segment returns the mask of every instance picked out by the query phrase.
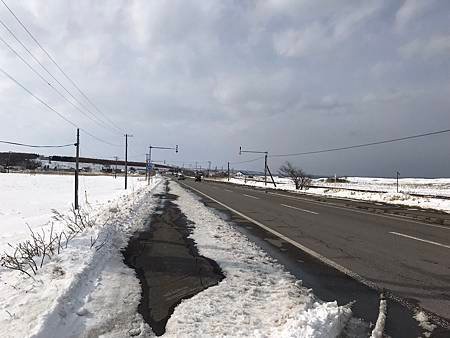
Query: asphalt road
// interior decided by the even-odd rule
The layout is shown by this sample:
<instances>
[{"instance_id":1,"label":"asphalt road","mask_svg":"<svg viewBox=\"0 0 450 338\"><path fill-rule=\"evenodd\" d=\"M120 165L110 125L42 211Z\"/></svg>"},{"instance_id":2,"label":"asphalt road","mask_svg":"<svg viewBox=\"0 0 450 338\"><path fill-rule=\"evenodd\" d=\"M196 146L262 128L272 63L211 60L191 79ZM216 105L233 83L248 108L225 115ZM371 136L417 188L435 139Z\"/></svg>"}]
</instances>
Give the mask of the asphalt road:
<instances>
[{"instance_id":1,"label":"asphalt road","mask_svg":"<svg viewBox=\"0 0 450 338\"><path fill-rule=\"evenodd\" d=\"M266 191L236 185L211 182L195 182L189 179L180 182L204 198L211 198L223 206L287 241L309 254L370 286L391 291L395 295L425 310L442 318L447 326L450 319L450 226L431 224L407 218L413 217L417 210L411 210L411 216L406 208L400 216L379 213L375 204L373 209L362 210L356 207L358 202L346 201L342 203L315 199L283 192Z\"/></svg>"}]
</instances>

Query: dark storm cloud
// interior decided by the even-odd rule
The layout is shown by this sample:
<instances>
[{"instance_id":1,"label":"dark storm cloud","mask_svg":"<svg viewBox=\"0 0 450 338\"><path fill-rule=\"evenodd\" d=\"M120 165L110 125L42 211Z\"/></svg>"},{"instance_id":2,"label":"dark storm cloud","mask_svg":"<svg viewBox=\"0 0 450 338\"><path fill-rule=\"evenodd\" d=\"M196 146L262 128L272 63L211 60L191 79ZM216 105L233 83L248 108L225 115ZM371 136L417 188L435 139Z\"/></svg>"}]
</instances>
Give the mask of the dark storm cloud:
<instances>
[{"instance_id":1,"label":"dark storm cloud","mask_svg":"<svg viewBox=\"0 0 450 338\"><path fill-rule=\"evenodd\" d=\"M36 1L9 1L11 6L64 68L114 122L135 135L131 142L131 156L143 158L149 144L165 145L180 144L181 154L155 154L156 158L181 161L209 160L218 165L246 159L236 155L240 145L277 153L289 153L366 142L448 127L450 99L450 28L448 24L450 7L445 1L303 1L299 0L237 1ZM389 175L397 169L411 176L448 176L450 165L447 135L409 143L370 149L290 159L311 172L362 175ZM73 140L74 128L37 103L7 78L0 77L0 132L2 138L35 143L65 143ZM98 136L113 142L123 143L122 135L99 127L61 100L2 45L0 56L1 66L75 122ZM86 155L109 157L122 154L123 149L106 146L83 135L82 152ZM20 29L5 9L1 7L0 16L33 50L48 67L53 67ZM1 37L13 43L7 32L1 29ZM271 159L272 167L278 167L282 159ZM247 165L258 169L258 162Z\"/></svg>"}]
</instances>

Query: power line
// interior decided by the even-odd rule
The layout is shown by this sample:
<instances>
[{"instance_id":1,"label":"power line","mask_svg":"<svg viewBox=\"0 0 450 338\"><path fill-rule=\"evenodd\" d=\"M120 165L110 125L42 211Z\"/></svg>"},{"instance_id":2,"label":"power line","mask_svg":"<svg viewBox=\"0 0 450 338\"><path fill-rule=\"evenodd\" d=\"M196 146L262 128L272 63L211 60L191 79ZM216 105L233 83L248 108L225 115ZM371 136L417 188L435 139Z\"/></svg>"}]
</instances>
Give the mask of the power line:
<instances>
[{"instance_id":1,"label":"power line","mask_svg":"<svg viewBox=\"0 0 450 338\"><path fill-rule=\"evenodd\" d=\"M20 143L16 142L6 141L0 140L0 143L5 144L13 145L18 146L28 147L33 148L61 148L68 147L76 145L72 143L73 144L55 145L35 145Z\"/></svg>"},{"instance_id":2,"label":"power line","mask_svg":"<svg viewBox=\"0 0 450 338\"><path fill-rule=\"evenodd\" d=\"M120 147L120 145L114 144L104 140L98 137L93 134L82 128L78 127L79 126L67 118L62 114L48 104L40 98L34 94L17 80L2 68L0 66L0 72L1 72L11 80L14 82L34 98L50 110L57 114L62 119L76 128L78 128L86 134L95 139L101 142L109 145L114 146Z\"/></svg>"},{"instance_id":3,"label":"power line","mask_svg":"<svg viewBox=\"0 0 450 338\"><path fill-rule=\"evenodd\" d=\"M450 132L450 129L441 130L409 136L404 137L385 140L378 141L367 143L348 146L335 148L331 148L320 150L310 151L297 153L285 154L279 154L271 155L268 157L285 157L298 156L321 153L338 151L357 148L365 147L383 144L396 142L425 137L433 135L436 135Z\"/></svg>"},{"instance_id":4,"label":"power line","mask_svg":"<svg viewBox=\"0 0 450 338\"><path fill-rule=\"evenodd\" d=\"M250 160L241 161L237 162L233 162L232 164L230 161L230 165L233 165L247 163L254 162L264 158L266 156L262 156L262 157L255 158Z\"/></svg>"},{"instance_id":5,"label":"power line","mask_svg":"<svg viewBox=\"0 0 450 338\"><path fill-rule=\"evenodd\" d=\"M18 57L34 72L47 84L51 87L62 97L84 115L88 118L102 127L109 131L111 127L106 125L104 121L101 120L72 94L48 69L30 50L14 33L0 18L0 23L17 42L23 47L36 63L40 65L43 70L56 82L60 85L67 94L85 110L91 114L94 118L90 116L71 101L69 100L60 92L46 79L19 54L16 50L3 39L1 39L4 44Z\"/></svg>"},{"instance_id":6,"label":"power line","mask_svg":"<svg viewBox=\"0 0 450 338\"><path fill-rule=\"evenodd\" d=\"M5 2L4 0L1 0L3 4L13 16L16 20L32 39L47 56L51 61L58 69L64 76L77 90L99 113L103 115L106 120L115 128L121 133L124 131L119 127L104 113L95 105L92 101L79 87L67 74L62 68L54 59L49 53L40 43L16 15L12 10Z\"/></svg>"},{"instance_id":7,"label":"power line","mask_svg":"<svg viewBox=\"0 0 450 338\"><path fill-rule=\"evenodd\" d=\"M0 36L0 41L4 43L8 48L11 52L12 52L24 63L45 83L49 86L61 97L67 102L84 115L92 121L96 123L100 126L108 130L110 129L105 126L105 125L94 119L90 116L88 115L76 105L65 96L36 70L33 66L20 55L12 46L1 37ZM0 24L4 24L3 23L0 18Z\"/></svg>"}]
</instances>

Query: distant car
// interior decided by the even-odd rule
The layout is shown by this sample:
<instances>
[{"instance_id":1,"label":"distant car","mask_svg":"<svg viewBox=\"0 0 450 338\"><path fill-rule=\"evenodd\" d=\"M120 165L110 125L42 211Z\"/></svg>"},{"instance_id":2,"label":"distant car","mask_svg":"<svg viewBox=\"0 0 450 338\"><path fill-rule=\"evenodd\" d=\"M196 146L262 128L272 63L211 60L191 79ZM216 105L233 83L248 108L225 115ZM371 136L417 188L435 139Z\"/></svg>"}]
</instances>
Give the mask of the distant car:
<instances>
[{"instance_id":1,"label":"distant car","mask_svg":"<svg viewBox=\"0 0 450 338\"><path fill-rule=\"evenodd\" d=\"M179 180L185 180L186 177L182 174L179 174L178 179Z\"/></svg>"}]
</instances>

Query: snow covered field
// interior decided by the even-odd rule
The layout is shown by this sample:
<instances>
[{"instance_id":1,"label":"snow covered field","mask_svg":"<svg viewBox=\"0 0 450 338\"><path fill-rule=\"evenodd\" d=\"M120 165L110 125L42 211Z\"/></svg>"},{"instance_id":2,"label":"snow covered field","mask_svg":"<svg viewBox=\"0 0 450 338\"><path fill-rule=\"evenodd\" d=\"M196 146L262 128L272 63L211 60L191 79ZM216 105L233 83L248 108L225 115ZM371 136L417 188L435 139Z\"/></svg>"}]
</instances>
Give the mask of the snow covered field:
<instances>
[{"instance_id":1,"label":"snow covered field","mask_svg":"<svg viewBox=\"0 0 450 338\"><path fill-rule=\"evenodd\" d=\"M11 173L9 174L0 174L0 253L4 250L8 242L13 243L26 237L29 232L27 225L35 230L43 226L47 227L52 215L52 209L65 212L69 209L74 202L74 175L36 175ZM127 193L123 188L124 183L123 178L114 179L110 176L79 176L79 202L81 206L89 204L94 208L106 202L127 194L131 194L147 183L142 178L134 177L129 177L129 187Z\"/></svg>"},{"instance_id":2,"label":"snow covered field","mask_svg":"<svg viewBox=\"0 0 450 338\"><path fill-rule=\"evenodd\" d=\"M98 336L103 333L110 333L110 336L124 337L133 332L144 332L149 330L137 311L141 290L138 280L134 277L134 272L124 265L120 251L134 231L142 225L144 218L151 214L154 206L151 196L160 179L155 179L151 187L136 179L130 179L129 190L125 193L122 188L123 180L114 181L111 177L81 177L81 185L87 192L89 207L84 199L83 206L89 210L91 219L96 219L95 225L78 234L58 254L46 259L43 265L32 278L18 272L0 266L0 337L63 337ZM64 213L71 205L73 176L34 176L9 174L1 177L2 191L2 221L11 220L15 226L21 225L21 220L29 221L36 232L42 223L48 221L51 215L50 208L58 208ZM17 229L3 225L2 230L15 234L3 234L3 239L12 237L16 240L23 240L27 234L22 227Z\"/></svg>"},{"instance_id":3,"label":"snow covered field","mask_svg":"<svg viewBox=\"0 0 450 338\"><path fill-rule=\"evenodd\" d=\"M275 181L277 185L276 189L287 190L296 192L334 197L355 199L404 205L414 207L428 208L450 212L450 199L445 199L434 197L424 197L412 196L411 193L425 194L432 196L450 196L450 178L432 179L406 178L399 180L399 193L396 192L396 179L381 178L347 177L348 183L327 183L322 179L314 179L312 182L312 187L305 191L296 190L294 184L287 178L274 177ZM253 186L264 187L263 177L257 177L249 181L242 178L231 178L230 183ZM370 190L374 192L365 192L345 190L346 189L357 189ZM268 183L267 187L274 188L272 184ZM227 181L225 178L220 180ZM313 186L321 186L321 188Z\"/></svg>"},{"instance_id":4,"label":"snow covered field","mask_svg":"<svg viewBox=\"0 0 450 338\"><path fill-rule=\"evenodd\" d=\"M403 193L411 194L411 193L434 196L450 196L450 178L425 179L423 178L399 178L399 191ZM396 178L377 178L355 177L347 177L346 179L350 183L328 183L321 181L324 179L318 180L313 180L316 185L327 186L335 188L360 189L392 193L396 193Z\"/></svg>"}]
</instances>

